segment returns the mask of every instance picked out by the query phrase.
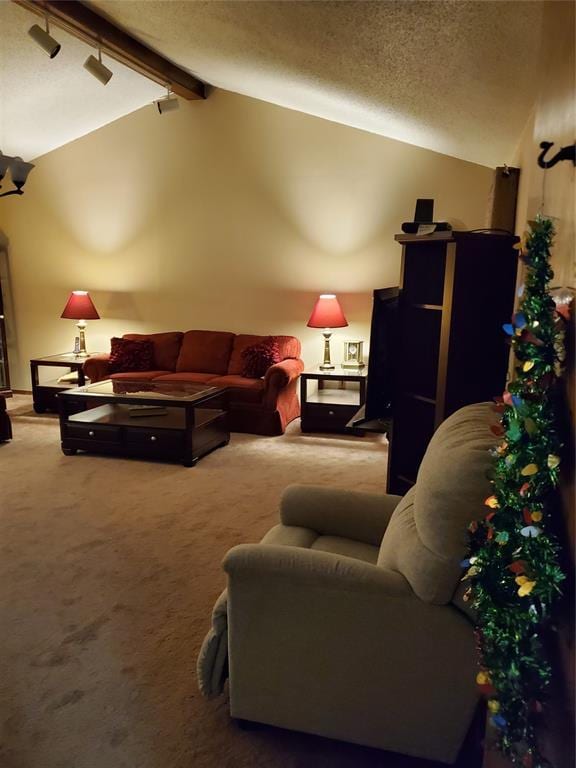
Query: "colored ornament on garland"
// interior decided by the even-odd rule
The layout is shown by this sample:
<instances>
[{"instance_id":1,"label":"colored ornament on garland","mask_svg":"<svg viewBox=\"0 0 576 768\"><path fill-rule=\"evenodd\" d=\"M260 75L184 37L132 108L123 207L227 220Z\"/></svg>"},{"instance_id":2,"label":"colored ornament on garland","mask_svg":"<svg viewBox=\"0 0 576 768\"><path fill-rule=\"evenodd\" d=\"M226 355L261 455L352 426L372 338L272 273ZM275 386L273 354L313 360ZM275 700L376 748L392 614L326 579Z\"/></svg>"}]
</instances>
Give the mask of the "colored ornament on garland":
<instances>
[{"instance_id":1,"label":"colored ornament on garland","mask_svg":"<svg viewBox=\"0 0 576 768\"><path fill-rule=\"evenodd\" d=\"M560 584L565 577L558 563L558 545L545 526L549 508L549 497L559 479L561 446L558 433L553 382L561 375L564 358L564 323L568 315L567 302L561 302L562 312L556 306L547 287L553 275L549 262L550 250L554 233L552 221L538 216L519 251L519 258L525 263L525 282L518 294L521 299L520 308L503 328L512 346L516 360L515 374L501 398L496 398L496 409L500 416L500 424L491 427L492 434L506 439L491 451L492 463L490 476L494 492L483 502L488 509L483 519L470 522L470 554L461 566L468 569L462 579L471 581L465 596L477 611L477 632L481 667L476 683L487 698L491 722L497 731L497 748L515 765L531 768L549 766L538 747L536 730L551 675L551 667L545 651L545 635L550 626L552 608L560 593Z\"/></svg>"}]
</instances>

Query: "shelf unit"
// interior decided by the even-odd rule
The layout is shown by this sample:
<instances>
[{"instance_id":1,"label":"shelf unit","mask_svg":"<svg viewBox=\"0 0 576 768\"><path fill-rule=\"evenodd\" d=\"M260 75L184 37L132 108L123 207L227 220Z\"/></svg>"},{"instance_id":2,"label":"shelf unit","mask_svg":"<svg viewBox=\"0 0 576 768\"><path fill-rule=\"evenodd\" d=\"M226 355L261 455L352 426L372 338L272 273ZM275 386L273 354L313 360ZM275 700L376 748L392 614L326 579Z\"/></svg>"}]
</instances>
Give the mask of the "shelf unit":
<instances>
[{"instance_id":1,"label":"shelf unit","mask_svg":"<svg viewBox=\"0 0 576 768\"><path fill-rule=\"evenodd\" d=\"M505 385L509 353L502 327L512 314L517 270L517 251L512 247L519 239L513 235L455 232L422 237L398 235L394 238L402 247L402 259L398 323L398 344L393 421L389 436L388 493L404 494L415 482L419 466L431 436L446 417L466 404L489 400L501 393Z\"/></svg>"},{"instance_id":2,"label":"shelf unit","mask_svg":"<svg viewBox=\"0 0 576 768\"><path fill-rule=\"evenodd\" d=\"M4 442L12 439L12 429L10 420L6 408L6 399L12 396L10 381L5 323L4 307L2 295L2 281L0 275L0 442Z\"/></svg>"}]
</instances>

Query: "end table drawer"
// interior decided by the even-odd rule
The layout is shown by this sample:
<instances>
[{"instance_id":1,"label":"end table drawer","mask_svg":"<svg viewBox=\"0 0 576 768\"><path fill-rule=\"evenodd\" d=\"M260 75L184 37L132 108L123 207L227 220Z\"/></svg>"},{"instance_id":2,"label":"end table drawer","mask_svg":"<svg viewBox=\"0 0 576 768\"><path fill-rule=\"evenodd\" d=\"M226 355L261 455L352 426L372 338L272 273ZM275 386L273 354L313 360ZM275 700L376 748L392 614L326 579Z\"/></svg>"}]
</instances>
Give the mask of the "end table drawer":
<instances>
[{"instance_id":1,"label":"end table drawer","mask_svg":"<svg viewBox=\"0 0 576 768\"><path fill-rule=\"evenodd\" d=\"M321 404L306 404L302 410L302 421L304 428L316 430L329 429L342 429L358 410L358 406L349 406Z\"/></svg>"},{"instance_id":2,"label":"end table drawer","mask_svg":"<svg viewBox=\"0 0 576 768\"><path fill-rule=\"evenodd\" d=\"M172 449L181 449L184 444L184 434L180 431L161 429L130 428L128 427L125 432L125 438L127 443L140 446L147 445L153 448L158 448L162 447Z\"/></svg>"},{"instance_id":3,"label":"end table drawer","mask_svg":"<svg viewBox=\"0 0 576 768\"><path fill-rule=\"evenodd\" d=\"M65 436L68 438L86 441L100 441L113 442L120 440L120 428L113 426L93 424L77 424L69 422L65 426Z\"/></svg>"}]
</instances>

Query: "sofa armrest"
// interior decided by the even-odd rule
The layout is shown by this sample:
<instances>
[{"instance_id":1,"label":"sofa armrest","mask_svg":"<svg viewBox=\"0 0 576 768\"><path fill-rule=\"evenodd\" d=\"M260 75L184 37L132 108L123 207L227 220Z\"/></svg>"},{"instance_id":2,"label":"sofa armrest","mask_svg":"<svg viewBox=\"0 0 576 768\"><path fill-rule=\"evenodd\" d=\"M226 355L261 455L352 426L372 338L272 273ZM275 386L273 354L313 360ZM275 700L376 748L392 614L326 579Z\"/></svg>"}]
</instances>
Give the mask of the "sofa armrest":
<instances>
[{"instance_id":1,"label":"sofa armrest","mask_svg":"<svg viewBox=\"0 0 576 768\"><path fill-rule=\"evenodd\" d=\"M283 525L310 528L321 534L346 537L379 547L393 512L402 497L388 494L375 494L309 485L292 485L285 490L280 503L280 515Z\"/></svg>"},{"instance_id":2,"label":"sofa armrest","mask_svg":"<svg viewBox=\"0 0 576 768\"><path fill-rule=\"evenodd\" d=\"M303 361L300 359L289 358L270 366L267 371L264 378L266 390L270 390L279 391L293 381L297 380L305 367Z\"/></svg>"},{"instance_id":3,"label":"sofa armrest","mask_svg":"<svg viewBox=\"0 0 576 768\"><path fill-rule=\"evenodd\" d=\"M242 544L230 549L224 558L223 566L233 583L235 578L252 580L254 577L265 589L270 579L286 579L290 585L307 586L340 591L379 594L384 597L400 597L416 600L414 593L406 580L400 573L382 568L364 561L320 551L295 547L277 546L262 544Z\"/></svg>"},{"instance_id":4,"label":"sofa armrest","mask_svg":"<svg viewBox=\"0 0 576 768\"><path fill-rule=\"evenodd\" d=\"M99 353L90 356L83 364L83 369L85 376L89 378L92 382L100 381L109 378L109 353Z\"/></svg>"}]
</instances>

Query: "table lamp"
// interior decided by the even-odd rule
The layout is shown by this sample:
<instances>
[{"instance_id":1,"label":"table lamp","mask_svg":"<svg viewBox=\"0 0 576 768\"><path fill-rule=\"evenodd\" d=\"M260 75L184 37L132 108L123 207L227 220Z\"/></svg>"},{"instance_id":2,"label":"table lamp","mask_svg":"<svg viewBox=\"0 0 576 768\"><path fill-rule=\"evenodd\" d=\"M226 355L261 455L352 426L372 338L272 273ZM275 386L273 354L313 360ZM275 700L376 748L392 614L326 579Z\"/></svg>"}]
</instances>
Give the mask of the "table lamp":
<instances>
[{"instance_id":1,"label":"table lamp","mask_svg":"<svg viewBox=\"0 0 576 768\"><path fill-rule=\"evenodd\" d=\"M72 292L62 313L61 318L67 319L78 320L77 325L79 332L79 349L76 353L78 357L87 357L85 338L86 321L101 319L87 291L81 291L77 290Z\"/></svg>"},{"instance_id":2,"label":"table lamp","mask_svg":"<svg viewBox=\"0 0 576 768\"><path fill-rule=\"evenodd\" d=\"M307 324L308 327L317 328L323 328L324 344L324 356L323 363L318 367L322 370L330 370L335 368L330 359L330 345L331 329L335 328L346 327L348 323L335 294L322 294L317 300Z\"/></svg>"}]
</instances>

